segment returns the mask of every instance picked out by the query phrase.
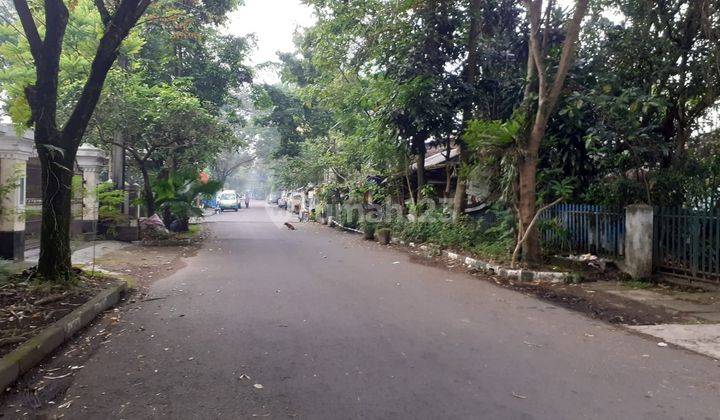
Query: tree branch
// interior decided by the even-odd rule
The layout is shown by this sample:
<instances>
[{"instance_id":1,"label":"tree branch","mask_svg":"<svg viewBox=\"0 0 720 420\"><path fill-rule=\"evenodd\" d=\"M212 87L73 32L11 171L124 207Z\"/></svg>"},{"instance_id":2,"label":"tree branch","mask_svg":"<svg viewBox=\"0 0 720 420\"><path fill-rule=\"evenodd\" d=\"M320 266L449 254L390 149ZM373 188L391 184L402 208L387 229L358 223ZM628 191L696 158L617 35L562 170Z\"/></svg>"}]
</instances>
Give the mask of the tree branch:
<instances>
[{"instance_id":1,"label":"tree branch","mask_svg":"<svg viewBox=\"0 0 720 420\"><path fill-rule=\"evenodd\" d=\"M511 264L511 268L515 268L517 260L518 255L523 243L527 240L529 234L534 227L538 220L540 215L546 210L554 206L565 199L561 197L551 203L547 205L540 208L535 214L533 218L527 227L524 231L521 238L517 243L512 255ZM522 228L522 223L521 221L519 227Z\"/></svg>"},{"instance_id":2,"label":"tree branch","mask_svg":"<svg viewBox=\"0 0 720 420\"><path fill-rule=\"evenodd\" d=\"M62 45L65 32L69 18L69 12L62 0L45 0L45 34L43 43L44 51L44 56L46 60L46 65L54 67L59 65L60 56L62 49ZM59 73L59 68L55 70L55 74Z\"/></svg>"},{"instance_id":3,"label":"tree branch","mask_svg":"<svg viewBox=\"0 0 720 420\"><path fill-rule=\"evenodd\" d=\"M13 0L14 5L20 20L27 39L30 46L31 53L36 63L42 62L44 47L32 14L26 0Z\"/></svg>"},{"instance_id":4,"label":"tree branch","mask_svg":"<svg viewBox=\"0 0 720 420\"><path fill-rule=\"evenodd\" d=\"M247 163L253 162L255 159L255 157L252 157L252 158L242 161L234 165L227 169L228 174L230 174L236 170L241 166Z\"/></svg>"},{"instance_id":5,"label":"tree branch","mask_svg":"<svg viewBox=\"0 0 720 420\"><path fill-rule=\"evenodd\" d=\"M544 20L544 26L542 42L542 52L543 56L547 56L551 35L549 29L551 25L552 12L555 6L555 0L549 0L548 4L546 8Z\"/></svg>"},{"instance_id":6,"label":"tree branch","mask_svg":"<svg viewBox=\"0 0 720 420\"><path fill-rule=\"evenodd\" d=\"M527 3L528 11L528 18L530 25L530 31L529 48L535 67L535 72L538 79L539 91L539 101L545 101L547 85L546 81L545 65L540 42L538 38L540 30L540 22L542 11L543 0L532 0Z\"/></svg>"},{"instance_id":7,"label":"tree branch","mask_svg":"<svg viewBox=\"0 0 720 420\"><path fill-rule=\"evenodd\" d=\"M150 3L150 0L122 0L107 27L105 33L101 39L91 66L90 73L79 99L64 128L62 134L63 143L76 142L81 138L85 131L91 116L98 101L108 72L112 66L118 55L118 50L122 42L127 36L130 30L136 23Z\"/></svg>"},{"instance_id":8,"label":"tree branch","mask_svg":"<svg viewBox=\"0 0 720 420\"><path fill-rule=\"evenodd\" d=\"M588 0L577 0L573 17L568 25L566 33L566 37L563 43L562 53L552 88L549 94L546 119L549 115L556 106L563 89L577 46L576 46L580 31L582 22L587 10L588 4Z\"/></svg>"},{"instance_id":9,"label":"tree branch","mask_svg":"<svg viewBox=\"0 0 720 420\"><path fill-rule=\"evenodd\" d=\"M94 2L99 13L100 14L103 25L107 28L107 27L110 22L112 17L111 16L107 8L104 3L104 0L94 0Z\"/></svg>"}]
</instances>

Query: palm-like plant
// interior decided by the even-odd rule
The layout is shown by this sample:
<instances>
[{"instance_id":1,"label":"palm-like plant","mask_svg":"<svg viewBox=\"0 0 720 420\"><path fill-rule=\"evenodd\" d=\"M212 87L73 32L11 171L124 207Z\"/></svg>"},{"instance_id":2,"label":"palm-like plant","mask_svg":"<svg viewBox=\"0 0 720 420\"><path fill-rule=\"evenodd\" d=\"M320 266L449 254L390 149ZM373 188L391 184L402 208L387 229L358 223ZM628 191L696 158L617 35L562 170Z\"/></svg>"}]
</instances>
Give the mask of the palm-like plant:
<instances>
[{"instance_id":1,"label":"palm-like plant","mask_svg":"<svg viewBox=\"0 0 720 420\"><path fill-rule=\"evenodd\" d=\"M182 170L169 173L167 177L156 180L153 187L155 194L155 202L166 225L170 227L174 222L177 227L173 230L182 231L187 231L189 227L189 219L193 216L197 217L202 216L202 209L196 205L196 200L199 196L212 195L221 189L221 184L217 181L211 180L203 182L199 176L199 172L195 170Z\"/></svg>"}]
</instances>

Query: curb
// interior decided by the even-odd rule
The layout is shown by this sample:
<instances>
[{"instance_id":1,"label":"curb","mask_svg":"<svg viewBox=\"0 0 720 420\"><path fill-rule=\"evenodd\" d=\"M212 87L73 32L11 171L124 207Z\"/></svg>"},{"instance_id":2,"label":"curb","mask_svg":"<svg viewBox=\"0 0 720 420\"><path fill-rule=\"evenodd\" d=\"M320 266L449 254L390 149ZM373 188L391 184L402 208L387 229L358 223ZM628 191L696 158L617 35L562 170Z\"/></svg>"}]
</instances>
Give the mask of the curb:
<instances>
[{"instance_id":1,"label":"curb","mask_svg":"<svg viewBox=\"0 0 720 420\"><path fill-rule=\"evenodd\" d=\"M363 233L362 231L344 226L336 221L335 222L334 218L330 218L329 223L328 221L328 226L332 227L333 225L339 227L344 230L355 233L359 233L359 234Z\"/></svg>"},{"instance_id":2,"label":"curb","mask_svg":"<svg viewBox=\"0 0 720 420\"><path fill-rule=\"evenodd\" d=\"M457 261L462 261L466 266L510 279L515 279L524 282L528 282L539 281L551 283L562 283L571 278L571 274L567 272L560 272L538 271L523 269L510 269L467 256L464 256L454 252L446 250L442 250L442 255L447 258ZM412 242L406 242L398 238L391 238L391 243L420 249L426 251L431 248L426 245L419 245Z\"/></svg>"},{"instance_id":3,"label":"curb","mask_svg":"<svg viewBox=\"0 0 720 420\"><path fill-rule=\"evenodd\" d=\"M572 278L572 274L568 272L538 271L523 269L511 269L507 268L470 257L461 255L447 250L442 250L442 255L447 258L458 261L462 261L466 266L491 273L492 274L511 279L515 279L522 282L533 282L562 283ZM390 239L390 243L417 248L426 251L430 250L430 246L411 242L407 242L398 238L394 237ZM327 226L337 226L344 230L356 233L362 233L361 231L343 226L331 217Z\"/></svg>"},{"instance_id":4,"label":"curb","mask_svg":"<svg viewBox=\"0 0 720 420\"><path fill-rule=\"evenodd\" d=\"M0 394L23 374L38 364L48 355L70 338L77 332L89 324L100 313L115 305L127 288L127 283L123 283L103 291L64 317L54 323L10 353L0 359Z\"/></svg>"}]
</instances>

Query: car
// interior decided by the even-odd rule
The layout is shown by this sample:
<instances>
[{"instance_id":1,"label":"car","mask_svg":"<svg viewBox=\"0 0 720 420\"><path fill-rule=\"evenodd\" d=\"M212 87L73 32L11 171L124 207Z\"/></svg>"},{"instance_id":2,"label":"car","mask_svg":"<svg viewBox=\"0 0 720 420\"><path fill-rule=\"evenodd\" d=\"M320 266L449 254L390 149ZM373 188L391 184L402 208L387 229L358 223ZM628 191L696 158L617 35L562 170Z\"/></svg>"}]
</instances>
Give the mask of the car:
<instances>
[{"instance_id":1,"label":"car","mask_svg":"<svg viewBox=\"0 0 720 420\"><path fill-rule=\"evenodd\" d=\"M270 204L278 204L280 197L276 194L271 193L267 198L267 203Z\"/></svg>"},{"instance_id":2,"label":"car","mask_svg":"<svg viewBox=\"0 0 720 420\"><path fill-rule=\"evenodd\" d=\"M231 190L226 190L221 192L218 196L218 206L221 212L227 210L234 210L236 213L240 208L240 200L238 195L235 191Z\"/></svg>"}]
</instances>

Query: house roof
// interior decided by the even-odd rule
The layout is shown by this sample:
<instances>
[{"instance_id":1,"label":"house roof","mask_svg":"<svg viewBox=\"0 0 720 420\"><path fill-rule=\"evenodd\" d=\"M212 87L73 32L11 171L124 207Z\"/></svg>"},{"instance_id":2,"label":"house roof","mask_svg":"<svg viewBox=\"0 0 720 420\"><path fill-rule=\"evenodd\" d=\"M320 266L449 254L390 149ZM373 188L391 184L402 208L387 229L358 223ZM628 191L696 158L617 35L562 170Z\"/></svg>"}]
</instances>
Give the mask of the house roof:
<instances>
[{"instance_id":1,"label":"house roof","mask_svg":"<svg viewBox=\"0 0 720 420\"><path fill-rule=\"evenodd\" d=\"M449 161L452 160L459 155L459 148L455 147L450 150L449 157L446 157L446 150L425 156L425 169L432 169L443 166ZM414 162L411 167L412 170L416 170L418 165Z\"/></svg>"}]
</instances>

